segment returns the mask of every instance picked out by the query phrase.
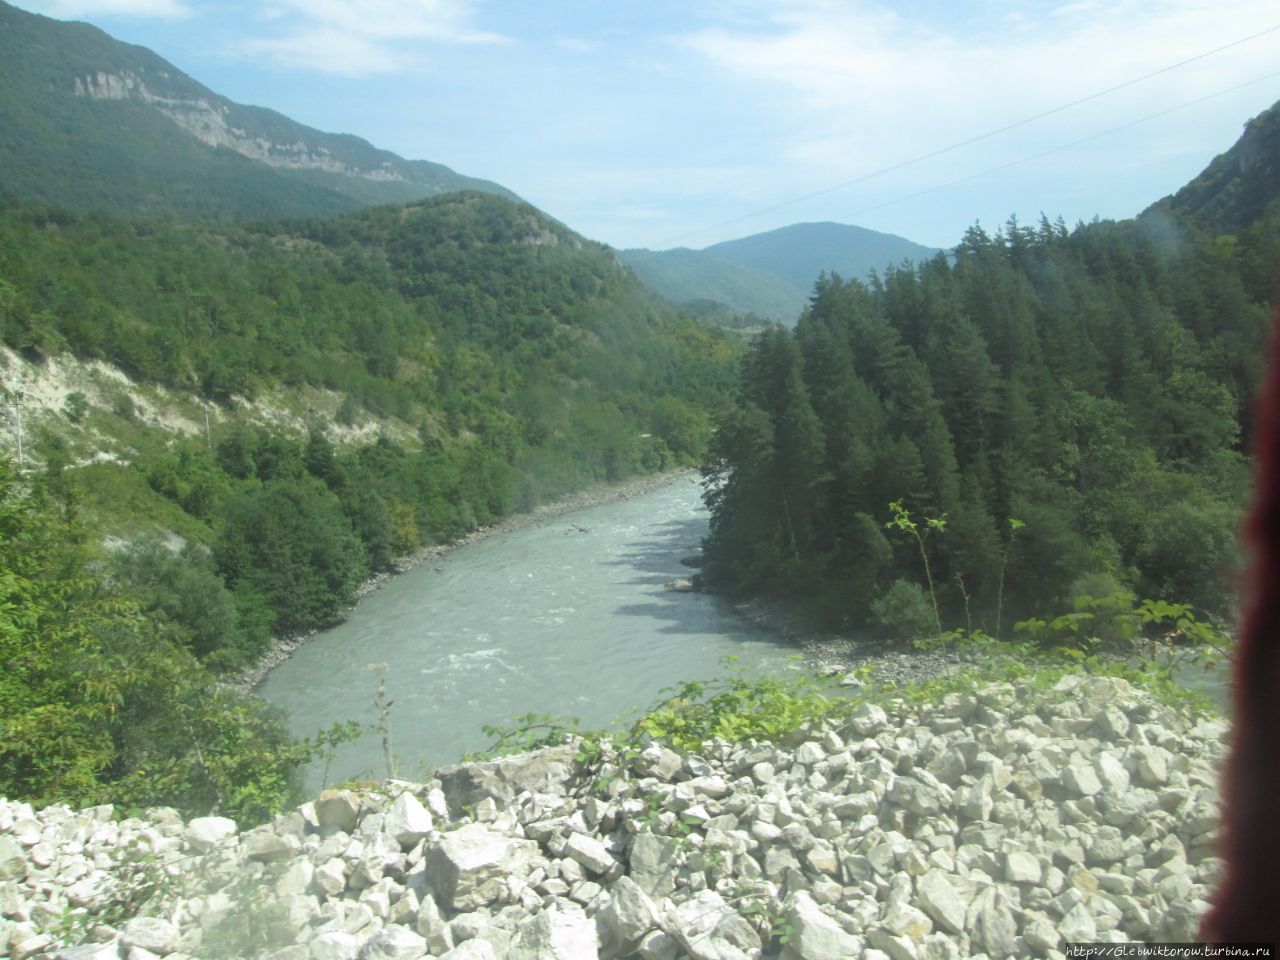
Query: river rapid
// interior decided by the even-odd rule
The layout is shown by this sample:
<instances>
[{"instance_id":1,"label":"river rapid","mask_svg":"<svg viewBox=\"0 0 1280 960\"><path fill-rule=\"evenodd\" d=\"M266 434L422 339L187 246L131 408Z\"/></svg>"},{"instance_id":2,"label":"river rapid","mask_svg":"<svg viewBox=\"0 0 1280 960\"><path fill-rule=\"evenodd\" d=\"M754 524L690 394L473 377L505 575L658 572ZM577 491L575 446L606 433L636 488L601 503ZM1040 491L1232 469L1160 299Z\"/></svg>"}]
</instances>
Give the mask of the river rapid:
<instances>
[{"instance_id":1,"label":"river rapid","mask_svg":"<svg viewBox=\"0 0 1280 960\"><path fill-rule=\"evenodd\" d=\"M531 712L576 717L589 729L623 724L679 682L725 674L724 657L738 657L735 667L754 674L783 668L798 649L735 616L723 601L709 595L665 589L665 583L693 573L679 561L696 552L708 526L697 478L686 476L632 499L601 504L471 543L396 577L360 603L346 622L311 639L271 673L258 693L287 712L292 731L306 736L341 720L376 726L375 691L380 679L386 683L393 751L402 777L414 778L491 743L481 729ZM357 776L386 777L380 733L372 732L310 771L307 786L314 788Z\"/></svg>"}]
</instances>

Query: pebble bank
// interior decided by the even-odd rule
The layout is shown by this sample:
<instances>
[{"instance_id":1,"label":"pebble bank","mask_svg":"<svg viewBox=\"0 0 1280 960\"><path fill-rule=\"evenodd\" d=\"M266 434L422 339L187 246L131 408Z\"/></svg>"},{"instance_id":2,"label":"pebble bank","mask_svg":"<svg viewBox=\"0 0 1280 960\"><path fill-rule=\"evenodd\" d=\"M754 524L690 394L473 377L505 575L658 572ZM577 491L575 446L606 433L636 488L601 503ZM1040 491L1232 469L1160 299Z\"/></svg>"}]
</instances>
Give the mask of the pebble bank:
<instances>
[{"instance_id":1,"label":"pebble bank","mask_svg":"<svg viewBox=\"0 0 1280 960\"><path fill-rule=\"evenodd\" d=\"M607 747L589 768L575 760L576 745L440 770L429 784L388 782L328 792L268 825L246 830L219 816L184 821L171 810L151 810L141 819L115 820L111 808L34 810L20 802L0 803L0 955L78 960L185 960L192 957L265 957L274 960L681 960L957 960L961 958L1062 957L1067 941L1192 940L1221 865L1214 852L1218 818L1217 773L1224 751L1225 721L1179 713L1114 678L1068 677L1047 691L1026 683L993 685L922 707L897 701L861 705L851 720L810 727L783 744L708 742L698 755L677 753L656 742L627 755ZM131 917L111 907L124 899L133 911L144 893L151 898Z\"/></svg>"}]
</instances>

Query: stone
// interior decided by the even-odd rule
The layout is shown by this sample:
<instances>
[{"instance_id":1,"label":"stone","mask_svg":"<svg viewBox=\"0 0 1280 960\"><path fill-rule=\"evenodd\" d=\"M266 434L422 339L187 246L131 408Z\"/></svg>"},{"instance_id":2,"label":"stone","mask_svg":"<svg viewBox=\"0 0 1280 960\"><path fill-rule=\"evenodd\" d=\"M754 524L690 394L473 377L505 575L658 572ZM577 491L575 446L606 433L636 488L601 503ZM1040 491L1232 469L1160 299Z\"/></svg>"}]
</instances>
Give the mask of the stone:
<instances>
[{"instance_id":1,"label":"stone","mask_svg":"<svg viewBox=\"0 0 1280 960\"><path fill-rule=\"evenodd\" d=\"M598 954L595 923L579 910L562 909L553 906L522 922L517 930L508 955L509 960L597 960Z\"/></svg>"},{"instance_id":2,"label":"stone","mask_svg":"<svg viewBox=\"0 0 1280 960\"><path fill-rule=\"evenodd\" d=\"M8 837L0 837L0 881L6 881L10 880L21 881L26 878L28 871L28 860L24 849L18 842Z\"/></svg>"},{"instance_id":3,"label":"stone","mask_svg":"<svg viewBox=\"0 0 1280 960\"><path fill-rule=\"evenodd\" d=\"M273 832L268 828L258 828L245 835L241 842L241 847L249 859L264 862L274 862L286 859L297 854L302 847L296 837L286 835L282 836Z\"/></svg>"},{"instance_id":4,"label":"stone","mask_svg":"<svg viewBox=\"0 0 1280 960\"><path fill-rule=\"evenodd\" d=\"M977 938L990 956L1000 958L1013 956L1016 951L1014 940L1018 933L1015 919L1008 902L998 890L990 888L979 896L983 902L978 914L978 931Z\"/></svg>"},{"instance_id":5,"label":"stone","mask_svg":"<svg viewBox=\"0 0 1280 960\"><path fill-rule=\"evenodd\" d=\"M867 702L859 706L851 717L850 724L855 731L861 736L870 736L888 724L888 717L883 708L876 704Z\"/></svg>"},{"instance_id":6,"label":"stone","mask_svg":"<svg viewBox=\"0 0 1280 960\"><path fill-rule=\"evenodd\" d=\"M161 918L149 917L135 917L126 923L123 929L122 942L131 949L137 947L161 956L171 953L176 949L179 937L179 930L175 925Z\"/></svg>"},{"instance_id":7,"label":"stone","mask_svg":"<svg viewBox=\"0 0 1280 960\"><path fill-rule=\"evenodd\" d=\"M799 891L793 897L786 915L792 931L786 947L799 960L843 960L857 955L858 939L843 930L836 921L822 912L814 900L805 891Z\"/></svg>"},{"instance_id":8,"label":"stone","mask_svg":"<svg viewBox=\"0 0 1280 960\"><path fill-rule=\"evenodd\" d=\"M407 927L393 924L385 927L365 944L360 953L361 960L418 960L427 955L427 944L425 938Z\"/></svg>"},{"instance_id":9,"label":"stone","mask_svg":"<svg viewBox=\"0 0 1280 960\"><path fill-rule=\"evenodd\" d=\"M571 743L483 762L462 764L444 768L437 772L449 809L455 816L487 799L507 805L522 793L563 795L565 785L572 776L577 747Z\"/></svg>"},{"instance_id":10,"label":"stone","mask_svg":"<svg viewBox=\"0 0 1280 960\"><path fill-rule=\"evenodd\" d=\"M670 927L692 960L747 960L758 956L761 948L760 936L753 927L726 903L721 895L713 891L704 890L679 905L669 915Z\"/></svg>"},{"instance_id":11,"label":"stone","mask_svg":"<svg viewBox=\"0 0 1280 960\"><path fill-rule=\"evenodd\" d=\"M680 953L680 943L674 936L660 930L652 932L644 938L637 949L637 953L641 960L678 960Z\"/></svg>"},{"instance_id":12,"label":"stone","mask_svg":"<svg viewBox=\"0 0 1280 960\"><path fill-rule=\"evenodd\" d=\"M1156 786L1163 785L1168 782L1170 753L1162 747L1150 745L1141 745L1134 747L1133 752L1138 776L1141 782L1149 786Z\"/></svg>"},{"instance_id":13,"label":"stone","mask_svg":"<svg viewBox=\"0 0 1280 960\"><path fill-rule=\"evenodd\" d=\"M616 946L620 952L625 952L626 947L636 944L658 925L658 911L653 901L637 883L628 876L623 875L611 886L609 902L596 914L596 922L602 933L601 940L605 943Z\"/></svg>"},{"instance_id":14,"label":"stone","mask_svg":"<svg viewBox=\"0 0 1280 960\"><path fill-rule=\"evenodd\" d=\"M354 792L347 790L325 790L315 802L314 811L317 823L323 828L328 827L347 833L353 832L357 824L361 807L360 798Z\"/></svg>"},{"instance_id":15,"label":"stone","mask_svg":"<svg viewBox=\"0 0 1280 960\"><path fill-rule=\"evenodd\" d=\"M470 823L443 835L427 856L427 877L441 904L455 911L473 910L497 900L507 877L527 869L537 852L537 845L532 841L510 838L477 823Z\"/></svg>"},{"instance_id":16,"label":"stone","mask_svg":"<svg viewBox=\"0 0 1280 960\"><path fill-rule=\"evenodd\" d=\"M1093 763L1095 771L1107 794L1115 796L1124 794L1130 787L1130 775L1119 759L1110 753L1103 752L1096 756Z\"/></svg>"},{"instance_id":17,"label":"stone","mask_svg":"<svg viewBox=\"0 0 1280 960\"><path fill-rule=\"evenodd\" d=\"M1036 951L1043 954L1052 951L1057 951L1061 945L1062 939L1055 924L1045 914L1034 911L1025 911L1022 932L1022 936L1027 945Z\"/></svg>"},{"instance_id":18,"label":"stone","mask_svg":"<svg viewBox=\"0 0 1280 960\"><path fill-rule=\"evenodd\" d=\"M881 921L882 926L897 935L919 940L932 931L933 925L929 917L921 910L903 901L892 902Z\"/></svg>"},{"instance_id":19,"label":"stone","mask_svg":"<svg viewBox=\"0 0 1280 960\"><path fill-rule=\"evenodd\" d=\"M954 934L964 933L967 908L967 902L957 891L946 874L938 869L932 869L917 880L917 901L927 914L945 930Z\"/></svg>"},{"instance_id":20,"label":"stone","mask_svg":"<svg viewBox=\"0 0 1280 960\"><path fill-rule=\"evenodd\" d=\"M198 853L204 853L237 834L238 827L235 821L224 817L204 817L191 820L187 825L183 835L189 846Z\"/></svg>"},{"instance_id":21,"label":"stone","mask_svg":"<svg viewBox=\"0 0 1280 960\"><path fill-rule=\"evenodd\" d=\"M629 875L652 898L661 899L670 895L674 889L674 876L675 864L678 857L678 845L670 838L644 831L633 838L629 855Z\"/></svg>"},{"instance_id":22,"label":"stone","mask_svg":"<svg viewBox=\"0 0 1280 960\"><path fill-rule=\"evenodd\" d=\"M413 793L406 791L398 796L386 812L383 822L383 831L397 842L403 850L412 848L417 842L430 835L434 829L433 818Z\"/></svg>"},{"instance_id":23,"label":"stone","mask_svg":"<svg viewBox=\"0 0 1280 960\"><path fill-rule=\"evenodd\" d=\"M605 874L616 865L616 861L601 841L587 834L574 833L566 840L565 853L583 866L597 874Z\"/></svg>"},{"instance_id":24,"label":"stone","mask_svg":"<svg viewBox=\"0 0 1280 960\"><path fill-rule=\"evenodd\" d=\"M1014 883L1039 885L1043 878L1043 866L1041 862L1035 855L1028 852L1015 850L1007 853L1005 857L1005 879Z\"/></svg>"},{"instance_id":25,"label":"stone","mask_svg":"<svg viewBox=\"0 0 1280 960\"><path fill-rule=\"evenodd\" d=\"M1057 931L1065 941L1077 943L1097 942L1097 926L1091 914L1083 903L1078 903L1067 911L1057 925Z\"/></svg>"},{"instance_id":26,"label":"stone","mask_svg":"<svg viewBox=\"0 0 1280 960\"><path fill-rule=\"evenodd\" d=\"M113 939L109 942L103 943L86 943L74 946L57 949L50 954L52 960L120 960L119 942Z\"/></svg>"},{"instance_id":27,"label":"stone","mask_svg":"<svg viewBox=\"0 0 1280 960\"><path fill-rule=\"evenodd\" d=\"M354 935L339 930L329 930L321 933L312 939L309 944L311 955L314 960L356 960L362 941Z\"/></svg>"},{"instance_id":28,"label":"stone","mask_svg":"<svg viewBox=\"0 0 1280 960\"><path fill-rule=\"evenodd\" d=\"M498 956L495 952L493 946L485 939L471 939L440 955L440 960L498 960Z\"/></svg>"},{"instance_id":29,"label":"stone","mask_svg":"<svg viewBox=\"0 0 1280 960\"><path fill-rule=\"evenodd\" d=\"M1079 796L1091 796L1098 793L1102 790L1102 785L1092 766L1086 761L1081 758L1076 758L1066 768L1062 774L1063 785L1070 791Z\"/></svg>"}]
</instances>

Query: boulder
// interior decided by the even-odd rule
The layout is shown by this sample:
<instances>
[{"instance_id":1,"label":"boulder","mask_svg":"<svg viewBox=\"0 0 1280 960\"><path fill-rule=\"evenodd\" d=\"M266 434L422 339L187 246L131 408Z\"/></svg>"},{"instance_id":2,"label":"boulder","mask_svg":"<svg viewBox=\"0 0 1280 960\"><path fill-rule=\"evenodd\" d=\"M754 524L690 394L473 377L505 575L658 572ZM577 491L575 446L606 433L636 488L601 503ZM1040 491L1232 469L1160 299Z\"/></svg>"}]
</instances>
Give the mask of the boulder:
<instances>
[{"instance_id":1,"label":"boulder","mask_svg":"<svg viewBox=\"0 0 1280 960\"><path fill-rule=\"evenodd\" d=\"M811 896L805 891L799 891L793 896L786 915L793 931L787 942L787 950L799 960L843 960L857 955L859 944L857 938L844 931L834 919L823 913Z\"/></svg>"},{"instance_id":2,"label":"boulder","mask_svg":"<svg viewBox=\"0 0 1280 960\"><path fill-rule=\"evenodd\" d=\"M520 923L511 944L508 960L597 960L598 955L595 923L581 911L553 906Z\"/></svg>"},{"instance_id":3,"label":"boulder","mask_svg":"<svg viewBox=\"0 0 1280 960\"><path fill-rule=\"evenodd\" d=\"M427 858L427 880L442 905L456 911L472 910L496 901L507 877L520 874L528 869L537 853L537 845L532 841L512 838L478 823L469 823L452 832L443 834L437 844L431 848Z\"/></svg>"}]
</instances>

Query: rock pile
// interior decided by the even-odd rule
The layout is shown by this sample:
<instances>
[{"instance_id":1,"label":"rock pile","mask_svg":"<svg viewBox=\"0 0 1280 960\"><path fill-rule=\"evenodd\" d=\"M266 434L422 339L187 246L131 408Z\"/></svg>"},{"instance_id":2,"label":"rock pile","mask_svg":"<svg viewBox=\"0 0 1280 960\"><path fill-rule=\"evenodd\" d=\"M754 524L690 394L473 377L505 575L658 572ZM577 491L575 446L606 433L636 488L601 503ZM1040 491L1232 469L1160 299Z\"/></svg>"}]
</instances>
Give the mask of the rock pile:
<instances>
[{"instance_id":1,"label":"rock pile","mask_svg":"<svg viewBox=\"0 0 1280 960\"><path fill-rule=\"evenodd\" d=\"M114 821L108 808L32 810L22 803L0 803L0 954L73 960L182 960L193 956L268 957L272 960L622 960L740 960L769 955L791 960L918 960L1062 956L1066 941L1191 940L1215 875L1216 776L1225 730L1223 720L1185 717L1114 679L1069 677L1047 692L1025 685L996 685L925 707L864 704L847 725L810 728L786 745L708 743L701 755L680 755L657 743L627 755L607 747L589 770L576 763L572 744L508 759L448 768L426 786L389 781L372 790L332 790L272 824L246 831L217 816L184 822L170 811L152 810L145 819ZM58 937L82 937L80 946L58 948Z\"/></svg>"}]
</instances>

